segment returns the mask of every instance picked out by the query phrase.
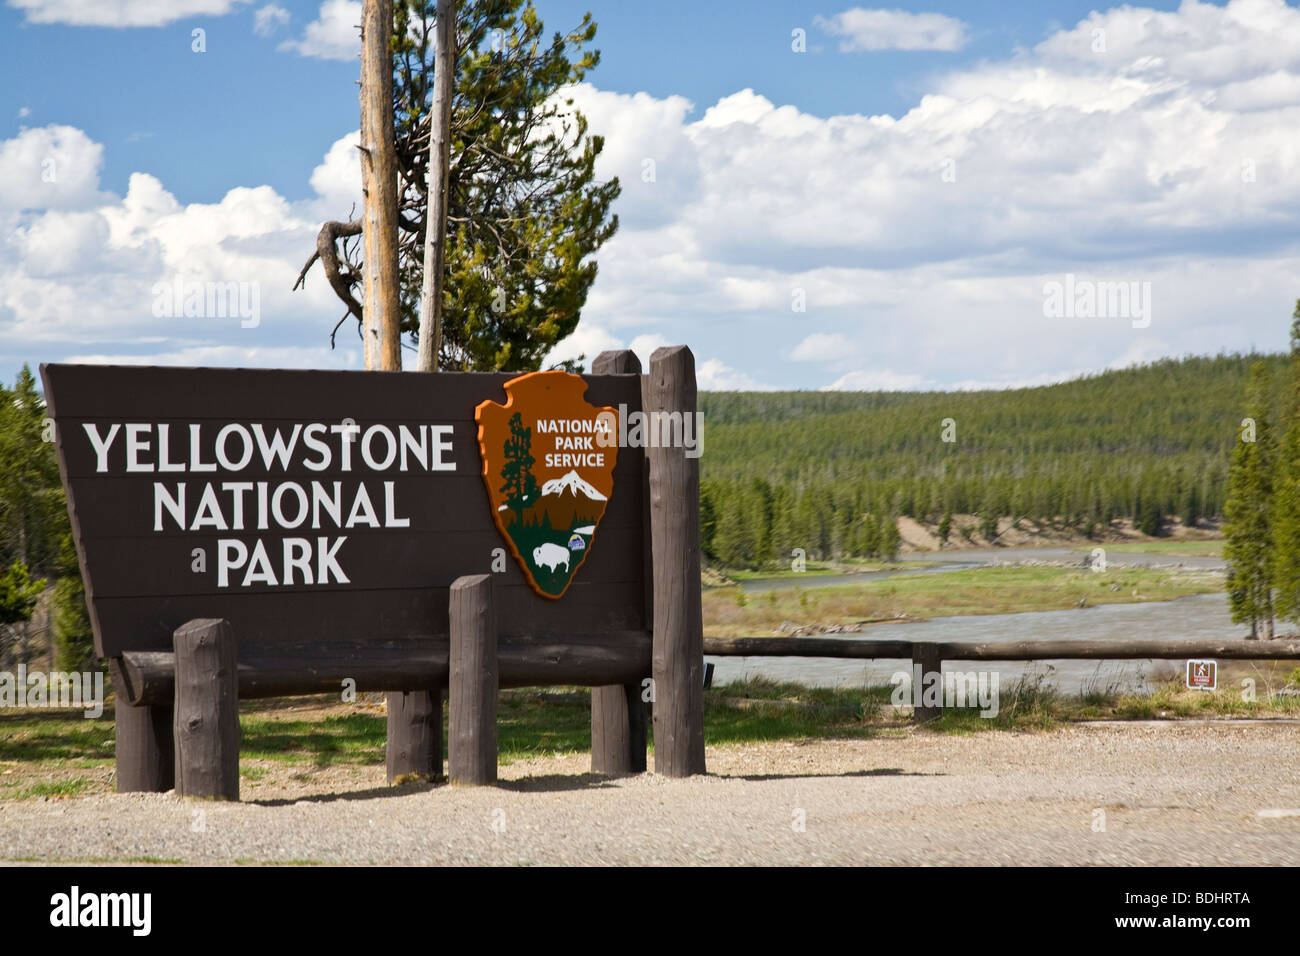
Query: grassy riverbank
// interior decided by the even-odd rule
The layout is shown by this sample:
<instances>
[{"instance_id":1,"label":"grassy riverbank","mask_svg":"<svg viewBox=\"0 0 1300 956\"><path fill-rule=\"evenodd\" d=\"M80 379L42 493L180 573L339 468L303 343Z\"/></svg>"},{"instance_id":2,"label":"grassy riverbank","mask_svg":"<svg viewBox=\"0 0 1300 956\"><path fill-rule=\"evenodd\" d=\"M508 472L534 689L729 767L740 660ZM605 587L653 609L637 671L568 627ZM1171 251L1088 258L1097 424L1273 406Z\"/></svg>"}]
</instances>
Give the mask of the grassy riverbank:
<instances>
[{"instance_id":1,"label":"grassy riverbank","mask_svg":"<svg viewBox=\"0 0 1300 956\"><path fill-rule=\"evenodd\" d=\"M1175 558L1180 555L1211 557L1222 557L1224 539L1204 539L1153 540L1126 542L1105 542L1099 545L1108 552L1123 553L1144 553L1166 555ZM1077 548L1085 554L1092 549L1086 548Z\"/></svg>"},{"instance_id":2,"label":"grassy riverbank","mask_svg":"<svg viewBox=\"0 0 1300 956\"><path fill-rule=\"evenodd\" d=\"M902 575L854 584L804 589L771 590L761 594L746 594L738 587L712 589L704 594L705 634L712 636L775 636L783 624L841 625L870 620L992 614L1066 609L1106 604L1172 600L1179 597L1222 591L1223 577L1221 573L1148 568L1116 568L1103 572L1046 566L1006 566L927 574Z\"/></svg>"}]
</instances>

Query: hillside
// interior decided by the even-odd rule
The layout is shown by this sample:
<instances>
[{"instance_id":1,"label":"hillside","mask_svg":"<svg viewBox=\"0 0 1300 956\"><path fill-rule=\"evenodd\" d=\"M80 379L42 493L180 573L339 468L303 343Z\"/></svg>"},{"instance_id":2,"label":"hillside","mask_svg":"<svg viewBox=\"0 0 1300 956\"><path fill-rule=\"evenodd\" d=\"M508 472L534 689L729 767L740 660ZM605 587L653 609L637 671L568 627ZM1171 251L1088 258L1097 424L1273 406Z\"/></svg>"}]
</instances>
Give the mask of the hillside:
<instances>
[{"instance_id":1,"label":"hillside","mask_svg":"<svg viewBox=\"0 0 1300 956\"><path fill-rule=\"evenodd\" d=\"M1168 360L1043 387L979 392L713 392L700 395L706 430L702 460L704 545L709 556L733 566L763 564L802 546L810 556L875 555L889 552L892 520L900 515L936 525L944 514L975 514L992 529L999 519L1029 518L1040 524L1094 533L1123 517L1148 534L1160 534L1173 515L1188 527L1220 516L1230 450L1242 423L1248 366L1266 361L1280 397L1286 356L1250 354Z\"/></svg>"}]
</instances>

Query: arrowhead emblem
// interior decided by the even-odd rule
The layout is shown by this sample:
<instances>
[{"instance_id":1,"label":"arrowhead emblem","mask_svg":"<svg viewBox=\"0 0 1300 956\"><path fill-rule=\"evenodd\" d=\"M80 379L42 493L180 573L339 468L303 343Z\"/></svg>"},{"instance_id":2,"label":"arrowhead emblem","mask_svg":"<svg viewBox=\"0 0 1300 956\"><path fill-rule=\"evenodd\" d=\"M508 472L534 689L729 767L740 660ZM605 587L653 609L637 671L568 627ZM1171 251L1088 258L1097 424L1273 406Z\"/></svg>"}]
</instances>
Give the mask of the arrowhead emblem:
<instances>
[{"instance_id":1,"label":"arrowhead emblem","mask_svg":"<svg viewBox=\"0 0 1300 956\"><path fill-rule=\"evenodd\" d=\"M485 486L495 522L533 589L544 598L557 599L564 594L590 553L592 541L613 490L613 474L618 448L618 413L614 408L592 406L584 398L588 385L580 375L557 371L528 373L504 383L508 399L505 405L488 400L478 405L475 413Z\"/></svg>"}]
</instances>

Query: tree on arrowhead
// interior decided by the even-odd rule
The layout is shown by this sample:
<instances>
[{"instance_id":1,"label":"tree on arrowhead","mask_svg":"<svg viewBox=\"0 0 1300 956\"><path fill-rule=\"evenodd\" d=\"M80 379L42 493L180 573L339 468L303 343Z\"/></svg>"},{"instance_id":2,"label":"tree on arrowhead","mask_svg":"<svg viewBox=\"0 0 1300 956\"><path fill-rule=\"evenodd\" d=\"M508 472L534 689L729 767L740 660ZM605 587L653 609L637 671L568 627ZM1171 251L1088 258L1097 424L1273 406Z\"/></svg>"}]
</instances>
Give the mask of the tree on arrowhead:
<instances>
[{"instance_id":1,"label":"tree on arrowhead","mask_svg":"<svg viewBox=\"0 0 1300 956\"><path fill-rule=\"evenodd\" d=\"M538 497L538 487L532 471L534 460L531 454L531 429L523 426L520 413L515 413L509 422L511 434L504 444L505 463L500 474L505 483L500 489L506 496L506 504L515 513L517 521L522 521L524 510Z\"/></svg>"}]
</instances>

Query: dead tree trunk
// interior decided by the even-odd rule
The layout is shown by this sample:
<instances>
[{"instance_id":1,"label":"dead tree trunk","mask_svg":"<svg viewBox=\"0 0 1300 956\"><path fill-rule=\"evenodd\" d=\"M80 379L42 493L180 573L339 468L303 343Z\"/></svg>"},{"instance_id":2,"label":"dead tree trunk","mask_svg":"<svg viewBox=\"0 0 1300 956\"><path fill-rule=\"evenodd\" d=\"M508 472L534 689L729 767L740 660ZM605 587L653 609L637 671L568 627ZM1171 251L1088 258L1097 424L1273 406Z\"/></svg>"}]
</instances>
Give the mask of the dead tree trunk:
<instances>
[{"instance_id":1,"label":"dead tree trunk","mask_svg":"<svg viewBox=\"0 0 1300 956\"><path fill-rule=\"evenodd\" d=\"M364 210L363 214L364 274L363 334L366 369L401 370L398 256L398 209L396 149L394 139L392 67L389 43L393 27L393 0L364 0L362 26L362 57L360 95L361 116L360 143Z\"/></svg>"},{"instance_id":2,"label":"dead tree trunk","mask_svg":"<svg viewBox=\"0 0 1300 956\"><path fill-rule=\"evenodd\" d=\"M451 112L456 60L456 0L438 0L435 25L435 72L431 119L427 191L426 232L424 252L417 368L421 371L438 371L442 335L441 314L444 269Z\"/></svg>"}]
</instances>

